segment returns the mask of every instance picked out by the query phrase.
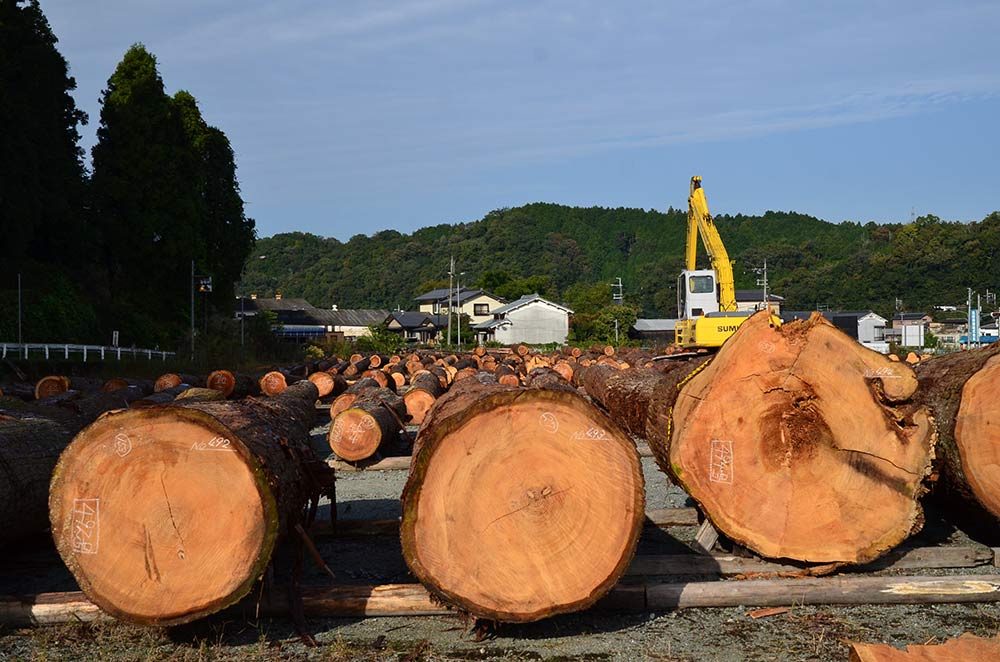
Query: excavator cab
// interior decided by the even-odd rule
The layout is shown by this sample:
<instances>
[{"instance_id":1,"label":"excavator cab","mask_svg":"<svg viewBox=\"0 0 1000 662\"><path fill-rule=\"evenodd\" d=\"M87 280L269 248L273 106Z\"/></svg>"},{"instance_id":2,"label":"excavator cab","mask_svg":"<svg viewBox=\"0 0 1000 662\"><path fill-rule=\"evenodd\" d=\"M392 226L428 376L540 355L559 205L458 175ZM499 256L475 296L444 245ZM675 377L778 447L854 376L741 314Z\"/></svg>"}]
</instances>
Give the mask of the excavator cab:
<instances>
[{"instance_id":1,"label":"excavator cab","mask_svg":"<svg viewBox=\"0 0 1000 662\"><path fill-rule=\"evenodd\" d=\"M678 297L678 317L682 319L693 319L719 310L717 281L714 270L708 269L682 271L678 279L677 293Z\"/></svg>"}]
</instances>

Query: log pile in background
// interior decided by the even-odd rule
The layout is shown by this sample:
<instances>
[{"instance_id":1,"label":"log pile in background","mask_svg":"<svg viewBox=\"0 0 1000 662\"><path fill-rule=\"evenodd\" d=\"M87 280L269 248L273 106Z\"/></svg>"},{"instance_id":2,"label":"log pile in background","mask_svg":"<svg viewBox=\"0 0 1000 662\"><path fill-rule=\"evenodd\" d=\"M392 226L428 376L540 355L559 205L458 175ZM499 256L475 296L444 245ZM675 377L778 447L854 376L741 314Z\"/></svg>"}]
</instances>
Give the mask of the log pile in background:
<instances>
[{"instance_id":1,"label":"log pile in background","mask_svg":"<svg viewBox=\"0 0 1000 662\"><path fill-rule=\"evenodd\" d=\"M766 314L748 319L711 361L699 358L683 360L647 375L610 379L611 372L598 370L583 376L587 391L636 435L644 431L660 467L692 496L719 531L762 556L810 562L862 563L878 557L920 528L923 514L918 501L930 468L935 435L927 409L912 401L918 383L910 367L864 348L819 316L773 329Z\"/></svg>"},{"instance_id":2,"label":"log pile in background","mask_svg":"<svg viewBox=\"0 0 1000 662\"><path fill-rule=\"evenodd\" d=\"M644 485L638 454L633 443L603 414L570 388L527 389L463 379L434 405L416 440L410 474L402 498L401 542L408 566L427 588L440 599L478 617L511 622L527 622L588 607L609 591L625 570L634 553L643 521Z\"/></svg>"},{"instance_id":3,"label":"log pile in background","mask_svg":"<svg viewBox=\"0 0 1000 662\"><path fill-rule=\"evenodd\" d=\"M58 551L87 596L109 614L135 623L170 624L188 622L233 604L247 593L268 565L276 540L299 521L309 500L315 499L330 476L325 466L314 459L307 437L315 415L316 387L302 380L275 397L240 401L196 402L110 413L80 432L61 457L53 477L49 501L51 525Z\"/></svg>"},{"instance_id":4,"label":"log pile in background","mask_svg":"<svg viewBox=\"0 0 1000 662\"><path fill-rule=\"evenodd\" d=\"M375 457L380 452L385 455L397 449L400 433L408 417L406 406L403 400L391 390L383 388L371 388L362 393L347 407L338 413L332 420L328 435L328 441L331 449L337 457L350 462L356 462Z\"/></svg>"}]
</instances>

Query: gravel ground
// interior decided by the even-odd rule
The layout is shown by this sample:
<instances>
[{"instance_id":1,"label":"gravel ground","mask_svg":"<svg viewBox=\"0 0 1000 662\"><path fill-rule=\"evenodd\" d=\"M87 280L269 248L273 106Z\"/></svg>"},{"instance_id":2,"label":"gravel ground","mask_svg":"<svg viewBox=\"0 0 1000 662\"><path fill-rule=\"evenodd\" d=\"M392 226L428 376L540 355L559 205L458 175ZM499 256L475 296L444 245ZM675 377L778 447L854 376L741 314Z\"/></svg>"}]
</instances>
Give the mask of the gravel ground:
<instances>
[{"instance_id":1,"label":"gravel ground","mask_svg":"<svg viewBox=\"0 0 1000 662\"><path fill-rule=\"evenodd\" d=\"M747 615L754 605L733 608L691 609L663 613L619 614L592 612L562 616L527 625L506 625L478 634L459 616L351 619L311 619L308 625L322 646L305 648L286 619L253 620L230 611L192 625L168 629L142 629L114 624L66 626L33 630L0 630L0 659L136 659L499 660L847 660L849 640L888 643L897 646L943 640L967 632L990 637L1000 632L1000 606L994 603L956 605L825 607L793 607L786 613L754 620ZM337 583L415 582L402 560L398 540L391 537L360 540L331 540L318 543L322 555L338 574ZM339 519L386 519L400 516L399 497L407 475L402 471L340 472L337 486ZM0 567L0 594L75 590L75 585L47 540L35 540L17 550L8 550ZM648 509L690 505L682 491L670 485L649 457L643 459ZM941 509L932 504L917 544L981 545L941 517ZM640 544L639 554L677 553L693 538L694 527L675 527L666 532L649 529ZM923 574L998 573L992 566L954 571L927 571ZM319 569L309 569L304 582L321 585L331 582ZM326 448L321 428L313 435L317 448Z\"/></svg>"}]
</instances>

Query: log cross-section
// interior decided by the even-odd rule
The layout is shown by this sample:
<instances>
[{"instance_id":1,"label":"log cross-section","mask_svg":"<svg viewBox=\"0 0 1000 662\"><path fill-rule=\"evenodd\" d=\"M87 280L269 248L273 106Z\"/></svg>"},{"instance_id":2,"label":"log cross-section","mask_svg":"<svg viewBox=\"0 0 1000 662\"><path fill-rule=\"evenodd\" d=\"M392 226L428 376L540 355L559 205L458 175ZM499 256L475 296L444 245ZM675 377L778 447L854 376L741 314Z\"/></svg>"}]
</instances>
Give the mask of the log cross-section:
<instances>
[{"instance_id":1,"label":"log cross-section","mask_svg":"<svg viewBox=\"0 0 1000 662\"><path fill-rule=\"evenodd\" d=\"M588 607L609 591L631 561L643 522L644 484L636 446L602 413L569 388L523 389L463 379L438 401L420 430L403 499L401 536L404 558L419 580L440 599L478 617L511 622L527 622Z\"/></svg>"},{"instance_id":2,"label":"log cross-section","mask_svg":"<svg viewBox=\"0 0 1000 662\"><path fill-rule=\"evenodd\" d=\"M187 622L229 606L248 593L269 562L277 538L295 524L309 500L315 498L325 479L309 447L308 432L315 416L316 387L304 380L274 398L192 403L110 413L80 432L58 461L50 489L49 512L56 548L86 594L108 614L142 624L174 624Z\"/></svg>"}]
</instances>

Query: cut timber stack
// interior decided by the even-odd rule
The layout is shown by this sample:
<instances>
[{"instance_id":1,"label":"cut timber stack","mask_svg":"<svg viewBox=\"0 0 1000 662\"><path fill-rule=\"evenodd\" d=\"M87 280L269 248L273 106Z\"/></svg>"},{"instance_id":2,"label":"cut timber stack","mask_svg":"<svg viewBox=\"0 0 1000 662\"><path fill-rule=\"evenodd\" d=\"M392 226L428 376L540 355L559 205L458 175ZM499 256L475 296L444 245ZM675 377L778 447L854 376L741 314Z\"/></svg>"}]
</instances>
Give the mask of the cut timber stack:
<instances>
[{"instance_id":1,"label":"cut timber stack","mask_svg":"<svg viewBox=\"0 0 1000 662\"><path fill-rule=\"evenodd\" d=\"M592 367L582 376L588 392L636 435L642 428L659 465L700 504L701 509L719 531L762 556L825 563L862 563L873 560L921 528L923 514L918 501L930 468L935 435L927 409L911 401L918 384L911 368L861 346L819 316L773 329L765 312L747 320L710 361L699 358L675 363L655 372L638 372L641 377L612 379L614 372Z\"/></svg>"},{"instance_id":2,"label":"cut timber stack","mask_svg":"<svg viewBox=\"0 0 1000 662\"><path fill-rule=\"evenodd\" d=\"M308 434L315 415L316 386L305 380L290 386L278 397L240 401L198 402L107 414L79 433L63 454L53 476L49 500L52 531L60 554L86 595L108 613L122 619L142 624L173 624L187 622L222 609L246 595L268 565L277 537L291 531L301 518L306 506L330 480L329 470L312 455Z\"/></svg>"},{"instance_id":3,"label":"cut timber stack","mask_svg":"<svg viewBox=\"0 0 1000 662\"><path fill-rule=\"evenodd\" d=\"M934 415L939 435L937 457L941 472L941 487L943 491L965 502L974 514L988 513L994 529L1000 518L1000 412L997 408L1000 379L1000 344L994 343L990 348L959 352L929 359L916 365L915 369L920 385L916 399L928 406Z\"/></svg>"},{"instance_id":4,"label":"cut timber stack","mask_svg":"<svg viewBox=\"0 0 1000 662\"><path fill-rule=\"evenodd\" d=\"M339 458L351 462L366 460L376 455L379 450L387 450L398 442L401 429L407 416L404 400L388 389L370 389L356 399L350 406L339 413L332 420L328 435L328 441L332 450Z\"/></svg>"},{"instance_id":5,"label":"cut timber stack","mask_svg":"<svg viewBox=\"0 0 1000 662\"><path fill-rule=\"evenodd\" d=\"M569 388L528 389L483 383L472 377L459 382L433 406L415 442L411 471L402 496L403 513L400 531L404 558L412 571L436 597L476 617L521 623L587 608L608 592L623 574L634 553L643 522L644 488L639 457L633 443L602 413Z\"/></svg>"}]
</instances>

